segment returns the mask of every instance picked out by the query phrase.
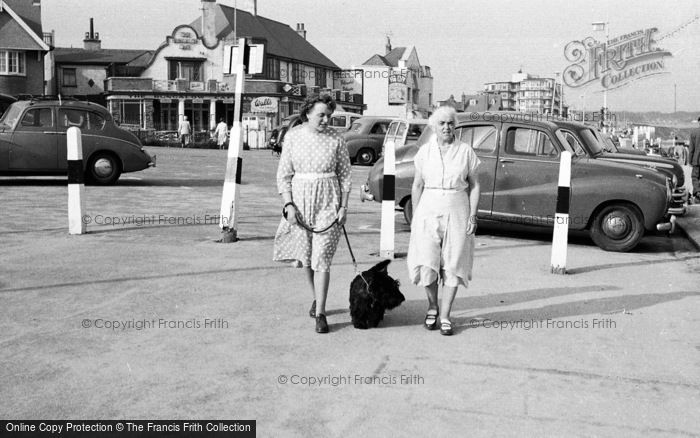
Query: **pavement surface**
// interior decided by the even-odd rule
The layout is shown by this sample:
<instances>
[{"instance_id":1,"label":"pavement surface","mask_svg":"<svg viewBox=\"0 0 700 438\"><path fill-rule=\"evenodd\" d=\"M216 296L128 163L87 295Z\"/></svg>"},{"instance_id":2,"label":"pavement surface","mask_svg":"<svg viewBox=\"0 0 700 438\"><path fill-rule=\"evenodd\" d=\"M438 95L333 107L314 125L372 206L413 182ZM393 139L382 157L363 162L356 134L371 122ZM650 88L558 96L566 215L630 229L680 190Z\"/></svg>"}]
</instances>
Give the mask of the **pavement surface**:
<instances>
[{"instance_id":1,"label":"pavement surface","mask_svg":"<svg viewBox=\"0 0 700 438\"><path fill-rule=\"evenodd\" d=\"M257 419L258 436L304 437L309 436L697 436L700 432L700 286L700 254L683 233L647 235L632 253L615 253L600 251L586 235L571 235L566 276L549 273L551 233L482 226L478 232L473 283L458 292L452 316L457 330L451 338L421 328L427 305L423 291L408 282L404 260L409 232L397 211L396 260L389 267L390 274L401 281L406 303L386 315L379 328L363 331L352 328L348 308L348 286L355 274L346 245L342 242L334 260L328 305L329 335L317 335L307 312L312 300L301 271L271 261L273 236L279 222L281 202L275 188L276 158L267 151L248 151L244 154L238 243L220 244L218 220L226 151L149 148L158 155L158 168L126 175L113 187L85 187L88 234L73 237L67 233L67 191L65 178L1 178L0 269L0 414L8 419ZM380 203L362 203L352 194L347 229L361 270L378 262ZM698 208L693 205L686 221L678 221L689 237L696 236ZM354 193L366 177L368 168L353 166Z\"/></svg>"}]
</instances>

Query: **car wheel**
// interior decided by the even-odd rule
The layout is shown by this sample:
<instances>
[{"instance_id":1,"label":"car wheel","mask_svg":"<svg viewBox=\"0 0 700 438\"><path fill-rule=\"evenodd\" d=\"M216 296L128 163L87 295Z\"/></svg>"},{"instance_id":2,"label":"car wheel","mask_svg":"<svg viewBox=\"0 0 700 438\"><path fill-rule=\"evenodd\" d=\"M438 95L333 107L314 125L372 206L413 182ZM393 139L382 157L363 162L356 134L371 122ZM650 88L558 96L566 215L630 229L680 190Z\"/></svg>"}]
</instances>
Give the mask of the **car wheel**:
<instances>
[{"instance_id":1,"label":"car wheel","mask_svg":"<svg viewBox=\"0 0 700 438\"><path fill-rule=\"evenodd\" d=\"M120 163L114 155L108 153L100 152L91 157L86 172L89 180L94 183L100 185L107 185L114 184L121 174L121 170Z\"/></svg>"},{"instance_id":2,"label":"car wheel","mask_svg":"<svg viewBox=\"0 0 700 438\"><path fill-rule=\"evenodd\" d=\"M406 202L403 207L403 212L405 221L410 227L411 223L413 214L413 210L412 201L410 197Z\"/></svg>"},{"instance_id":3,"label":"car wheel","mask_svg":"<svg viewBox=\"0 0 700 438\"><path fill-rule=\"evenodd\" d=\"M604 250L609 251L625 252L633 249L644 235L644 227L642 221L642 216L637 207L627 204L616 204L614 205L609 205L601 209L595 217L590 231L592 239L597 246Z\"/></svg>"},{"instance_id":4,"label":"car wheel","mask_svg":"<svg viewBox=\"0 0 700 438\"><path fill-rule=\"evenodd\" d=\"M356 160L359 164L366 165L371 165L375 161L376 157L375 153L372 149L364 148L357 153Z\"/></svg>"}]
</instances>

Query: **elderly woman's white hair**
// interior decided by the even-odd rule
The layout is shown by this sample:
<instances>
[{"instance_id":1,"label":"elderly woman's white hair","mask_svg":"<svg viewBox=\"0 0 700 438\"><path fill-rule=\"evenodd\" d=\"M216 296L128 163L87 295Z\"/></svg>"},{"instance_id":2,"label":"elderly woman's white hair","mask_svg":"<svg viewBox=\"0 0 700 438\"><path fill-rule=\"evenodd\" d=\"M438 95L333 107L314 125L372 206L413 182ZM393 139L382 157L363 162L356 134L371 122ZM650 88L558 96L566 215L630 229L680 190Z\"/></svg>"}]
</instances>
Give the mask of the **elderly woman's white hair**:
<instances>
[{"instance_id":1,"label":"elderly woman's white hair","mask_svg":"<svg viewBox=\"0 0 700 438\"><path fill-rule=\"evenodd\" d=\"M441 106L429 117L428 122L429 126L435 130L437 130L438 126L438 120L446 115L450 117L456 126L457 121L456 117L457 113L453 107L449 106Z\"/></svg>"}]
</instances>

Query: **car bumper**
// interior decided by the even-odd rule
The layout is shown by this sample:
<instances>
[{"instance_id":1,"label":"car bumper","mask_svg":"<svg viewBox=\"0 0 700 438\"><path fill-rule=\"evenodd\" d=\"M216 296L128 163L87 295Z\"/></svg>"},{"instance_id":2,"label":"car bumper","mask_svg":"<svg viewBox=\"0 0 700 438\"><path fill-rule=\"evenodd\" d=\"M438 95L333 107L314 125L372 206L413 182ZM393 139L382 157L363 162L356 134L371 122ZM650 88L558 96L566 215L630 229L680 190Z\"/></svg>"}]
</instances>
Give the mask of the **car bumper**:
<instances>
[{"instance_id":1,"label":"car bumper","mask_svg":"<svg viewBox=\"0 0 700 438\"><path fill-rule=\"evenodd\" d=\"M374 201L374 195L371 194L369 188L368 184L363 184L360 188L360 198L361 202L370 201Z\"/></svg>"},{"instance_id":2,"label":"car bumper","mask_svg":"<svg viewBox=\"0 0 700 438\"><path fill-rule=\"evenodd\" d=\"M671 214L668 220L668 221L660 223L656 225L656 229L659 231L666 231L670 234L674 232L675 230L676 220L676 216Z\"/></svg>"}]
</instances>

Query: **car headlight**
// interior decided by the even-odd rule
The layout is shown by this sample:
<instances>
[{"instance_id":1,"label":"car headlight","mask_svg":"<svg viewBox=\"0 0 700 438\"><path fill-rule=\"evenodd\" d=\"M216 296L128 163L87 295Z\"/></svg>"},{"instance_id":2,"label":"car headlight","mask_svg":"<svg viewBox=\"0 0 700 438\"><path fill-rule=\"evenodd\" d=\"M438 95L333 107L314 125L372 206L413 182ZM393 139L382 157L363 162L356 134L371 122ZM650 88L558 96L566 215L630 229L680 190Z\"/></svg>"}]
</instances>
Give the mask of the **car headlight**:
<instances>
[{"instance_id":1,"label":"car headlight","mask_svg":"<svg viewBox=\"0 0 700 438\"><path fill-rule=\"evenodd\" d=\"M670 204L672 200L672 182L671 178L666 177L666 190L667 204Z\"/></svg>"},{"instance_id":2,"label":"car headlight","mask_svg":"<svg viewBox=\"0 0 700 438\"><path fill-rule=\"evenodd\" d=\"M674 187L674 188L678 186L678 179L676 175L674 174L672 177L672 187Z\"/></svg>"}]
</instances>

